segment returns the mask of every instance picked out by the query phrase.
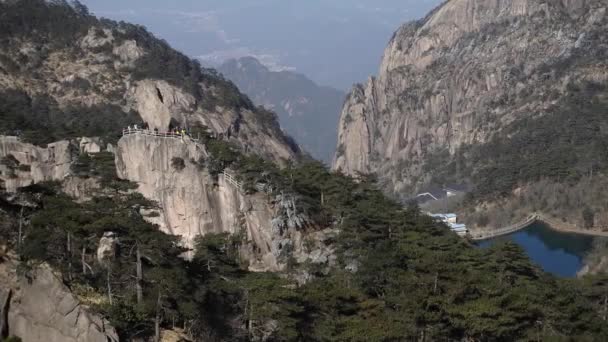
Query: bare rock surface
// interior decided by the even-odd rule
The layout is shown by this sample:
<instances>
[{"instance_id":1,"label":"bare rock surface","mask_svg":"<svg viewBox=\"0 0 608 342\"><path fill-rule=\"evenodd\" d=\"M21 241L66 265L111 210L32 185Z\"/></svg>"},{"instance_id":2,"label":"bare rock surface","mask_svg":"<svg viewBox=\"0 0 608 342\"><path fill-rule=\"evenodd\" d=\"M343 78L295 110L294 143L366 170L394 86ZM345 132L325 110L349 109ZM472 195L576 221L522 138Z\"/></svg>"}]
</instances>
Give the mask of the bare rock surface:
<instances>
[{"instance_id":1,"label":"bare rock surface","mask_svg":"<svg viewBox=\"0 0 608 342\"><path fill-rule=\"evenodd\" d=\"M6 165L7 162L0 164L0 183L3 183L7 191L14 192L18 188L45 181L60 181L67 177L70 173L70 166L73 159L70 141L61 141L50 144L46 147L40 147L30 144L22 142L17 137L4 136L0 136L0 159L7 158L16 160L18 165Z\"/></svg>"},{"instance_id":2,"label":"bare rock surface","mask_svg":"<svg viewBox=\"0 0 608 342\"><path fill-rule=\"evenodd\" d=\"M280 215L281 204L273 198L263 193L245 194L220 174L216 179L196 162L209 158L204 146L196 144L188 138L165 138L142 135L127 135L120 140L117 147L116 162L119 177L135 182L139 185L138 191L147 198L158 202L161 209L159 214L151 218L151 222L158 224L163 231L170 234L181 236L184 245L191 248L197 236L216 233L244 234L245 242L242 251L242 257L248 261L252 270L261 271L276 271L284 269L289 258L293 255L303 262L309 258L309 250L305 247L304 238L307 234L301 221L290 225L286 218ZM171 163L177 158L183 160L185 167L177 170ZM328 261L328 252L324 250L325 259L320 261Z\"/></svg>"},{"instance_id":3,"label":"bare rock surface","mask_svg":"<svg viewBox=\"0 0 608 342\"><path fill-rule=\"evenodd\" d=\"M93 314L85 307L79 304L77 299L63 284L55 275L48 266L44 265L33 271L31 279L16 275L16 264L11 261L0 264L0 304L6 304L0 310L6 319L4 323L6 328L6 335L20 337L23 341L32 342L118 342L118 336L112 327L101 318Z\"/></svg>"}]
</instances>

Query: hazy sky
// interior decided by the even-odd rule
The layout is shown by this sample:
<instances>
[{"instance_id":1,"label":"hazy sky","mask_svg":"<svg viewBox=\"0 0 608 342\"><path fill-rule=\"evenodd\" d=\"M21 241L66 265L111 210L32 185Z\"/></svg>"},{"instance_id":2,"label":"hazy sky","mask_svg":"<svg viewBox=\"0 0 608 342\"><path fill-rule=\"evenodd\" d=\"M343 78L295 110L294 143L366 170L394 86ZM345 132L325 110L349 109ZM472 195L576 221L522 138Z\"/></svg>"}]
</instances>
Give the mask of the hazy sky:
<instances>
[{"instance_id":1,"label":"hazy sky","mask_svg":"<svg viewBox=\"0 0 608 342\"><path fill-rule=\"evenodd\" d=\"M376 73L383 50L392 34L401 24L412 19L422 17L442 0L172 0L81 0L97 15L144 25L158 36L165 39L174 47L208 64L220 63L226 58L254 55L269 67L276 69L291 69L305 74L319 83L346 89L353 83L363 81L370 75Z\"/></svg>"}]
</instances>

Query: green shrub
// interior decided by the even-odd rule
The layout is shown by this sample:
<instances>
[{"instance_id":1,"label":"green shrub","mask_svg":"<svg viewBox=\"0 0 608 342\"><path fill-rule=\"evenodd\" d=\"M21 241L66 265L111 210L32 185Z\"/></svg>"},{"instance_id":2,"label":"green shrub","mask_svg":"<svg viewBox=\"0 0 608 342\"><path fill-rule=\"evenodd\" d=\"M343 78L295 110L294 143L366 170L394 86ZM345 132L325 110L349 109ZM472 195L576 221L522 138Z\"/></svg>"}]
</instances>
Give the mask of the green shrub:
<instances>
[{"instance_id":1,"label":"green shrub","mask_svg":"<svg viewBox=\"0 0 608 342\"><path fill-rule=\"evenodd\" d=\"M10 336L2 340L2 342L22 342L22 339L18 337L14 336Z\"/></svg>"},{"instance_id":2,"label":"green shrub","mask_svg":"<svg viewBox=\"0 0 608 342\"><path fill-rule=\"evenodd\" d=\"M184 159L178 157L174 157L171 161L171 165L174 169L178 171L181 171L186 167Z\"/></svg>"}]
</instances>

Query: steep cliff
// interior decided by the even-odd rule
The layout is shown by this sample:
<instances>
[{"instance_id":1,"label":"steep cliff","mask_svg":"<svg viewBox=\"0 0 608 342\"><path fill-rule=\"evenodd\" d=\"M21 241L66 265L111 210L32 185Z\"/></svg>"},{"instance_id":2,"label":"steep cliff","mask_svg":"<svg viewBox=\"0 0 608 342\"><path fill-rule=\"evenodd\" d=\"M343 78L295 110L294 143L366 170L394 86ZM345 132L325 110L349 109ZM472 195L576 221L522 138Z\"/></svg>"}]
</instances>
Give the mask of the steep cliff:
<instances>
[{"instance_id":1,"label":"steep cliff","mask_svg":"<svg viewBox=\"0 0 608 342\"><path fill-rule=\"evenodd\" d=\"M89 312L87 308L79 304L77 299L53 273L49 267L44 265L33 271L30 279L17 274L15 262L11 261L0 262L0 318L1 326L5 327L7 331L0 331L0 334L19 337L22 341L35 342L118 342L118 336L112 327L103 319Z\"/></svg>"},{"instance_id":2,"label":"steep cliff","mask_svg":"<svg viewBox=\"0 0 608 342\"><path fill-rule=\"evenodd\" d=\"M449 181L477 183L480 178L487 178L485 173L478 171L486 166L503 167L488 149L478 153L480 146L490 146L494 142L517 145L513 140L514 131L525 132L516 125L532 127L545 117L544 126L556 112L565 108L577 117L571 106L583 112L605 97L608 72L605 56L608 52L606 2L597 0L542 1L538 0L450 0L435 9L424 19L404 25L393 36L385 51L378 76L370 79L366 84L355 86L348 98L342 111L337 152L332 166L349 174L375 172L383 179L388 191L406 197L430 183L441 184ZM581 135L580 133L562 132L546 140L559 142L560 136ZM522 177L510 184L535 180ZM589 119L590 126L603 126ZM604 139L597 135L592 138L597 142ZM529 137L544 133L525 133ZM526 154L538 158L536 151ZM529 146L519 146L522 153ZM578 164L574 163L567 166L574 169ZM567 126L564 121L555 124ZM493 179L502 180L494 174Z\"/></svg>"},{"instance_id":3,"label":"steep cliff","mask_svg":"<svg viewBox=\"0 0 608 342\"><path fill-rule=\"evenodd\" d=\"M257 270L281 270L292 256L305 262L308 252L303 246L302 232L294 227L285 230L273 228L280 211L273 198L260 195L245 195L219 177L218 182L195 163L208 156L203 146L186 141L135 135L123 138L114 148L122 129L128 125L143 124L161 132L177 126L220 137L246 154L253 153L278 164L299 157L299 147L283 134L273 113L256 107L231 83L212 70L201 68L198 63L182 55L138 26L94 18L83 6L41 1L8 1L0 4L0 37L7 47L0 54L0 133L17 134L19 138L5 137L0 140L1 178L5 191L15 192L18 188L45 181L61 181L64 191L81 201L91 199L100 185L92 165L82 153L116 152L117 173L121 178L136 182L145 197L158 202L160 209L157 217L148 217L165 231L182 237L184 246L192 247L196 236L212 233L244 233L246 240L242 256ZM170 164L175 157L185 161L184 169L177 170ZM113 176L106 164L104 173L111 182ZM81 134L100 138L77 138Z\"/></svg>"},{"instance_id":4,"label":"steep cliff","mask_svg":"<svg viewBox=\"0 0 608 342\"><path fill-rule=\"evenodd\" d=\"M136 134L124 136L118 143L116 162L117 171L120 178L136 182L139 186L138 190L147 198L155 201L159 204L160 212L148 218L167 233L180 236L184 245L192 249L196 237L213 233L227 233L244 236L241 258L250 263L250 269L258 271L277 271L285 269L288 260L292 257L301 262L309 261L326 264L333 250L322 245L323 234L306 233L303 225L286 225L286 229L279 228L281 203L275 197L264 193L247 194L235 184L228 181L222 173L215 178L200 164L210 157L204 145L196 143L188 138L167 138ZM304 238L308 236L317 244L304 246ZM175 167L175 160L183 161L183 167ZM324 259L318 256L325 255Z\"/></svg>"}]
</instances>

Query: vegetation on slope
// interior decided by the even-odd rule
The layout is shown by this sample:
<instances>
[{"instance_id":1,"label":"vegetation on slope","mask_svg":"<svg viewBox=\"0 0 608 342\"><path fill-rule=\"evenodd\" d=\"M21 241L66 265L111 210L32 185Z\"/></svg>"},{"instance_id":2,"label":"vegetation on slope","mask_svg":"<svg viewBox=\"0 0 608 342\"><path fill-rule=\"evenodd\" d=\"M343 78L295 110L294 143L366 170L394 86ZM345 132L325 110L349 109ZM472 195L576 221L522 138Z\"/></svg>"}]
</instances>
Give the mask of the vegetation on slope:
<instances>
[{"instance_id":1,"label":"vegetation on slope","mask_svg":"<svg viewBox=\"0 0 608 342\"><path fill-rule=\"evenodd\" d=\"M137 114L133 112L125 113L120 107L112 105L98 105L89 107L73 106L62 108L51 98L47 96L31 96L21 90L0 91L0 134L7 135L19 135L25 141L40 145L64 139L69 139L87 136L103 137L108 143L117 141L123 128L135 124L141 124L141 120Z\"/></svg>"},{"instance_id":2,"label":"vegetation on slope","mask_svg":"<svg viewBox=\"0 0 608 342\"><path fill-rule=\"evenodd\" d=\"M474 187L465 206L469 207L480 202L502 200L511 196L516 189L522 188L526 198L518 198L513 205L504 205L510 212L523 211L522 217L533 211L552 213L573 223L584 223L582 211L586 210L587 217L596 215L608 209L602 202L587 200L595 198L596 186L602 183L608 168L608 136L607 132L608 90L607 86L589 82L569 85L567 95L542 115L524 115L497 133L486 144L462 146L451 158L448 153L439 153L428 159L426 170L434 174L432 182L437 184L458 183L465 179L470 181ZM502 212L493 211L482 215L503 216ZM492 223L500 225L510 224L508 219ZM534 184L542 184L542 188Z\"/></svg>"},{"instance_id":3,"label":"vegetation on slope","mask_svg":"<svg viewBox=\"0 0 608 342\"><path fill-rule=\"evenodd\" d=\"M88 51L79 43L92 29L98 39L108 38L110 33L114 41L90 49L99 57L87 63L97 64L101 60L107 61L111 73L100 79L87 79L76 77L73 82L61 82L60 87L66 91L73 91L79 96L95 94L102 98L101 104L91 106L72 104L66 106L55 101L50 93L38 92L20 84L24 89L2 89L0 95L0 134L25 134L24 139L39 144L77 136L114 136L127 125L141 122L137 113L124 111L124 84L112 84L111 90L101 89L105 80L124 73L130 74L133 80L150 79L161 79L181 88L194 96L202 107L212 111L218 106L238 110L256 110L249 98L241 94L233 83L226 80L214 70L202 68L198 62L173 49L164 41L156 38L142 26L102 19L90 15L86 7L76 1L69 3L65 1L21 0L0 2L0 44L5 47L0 53L0 74L31 79L32 83L49 77L46 68L50 56L60 52L63 58L76 61L87 56ZM128 40L134 40L146 53L133 65L117 70L112 64L113 48ZM279 131L275 116L271 116L268 122L266 113L260 112L259 118L265 128Z\"/></svg>"},{"instance_id":4,"label":"vegetation on slope","mask_svg":"<svg viewBox=\"0 0 608 342\"><path fill-rule=\"evenodd\" d=\"M312 162L280 169L236 154L241 177L264 177L298 194L302 204L317 222L338 227L342 231L336 243L339 250L339 265L328 274L316 273L313 281L301 286L277 274L249 273L238 262L239 238L225 235L211 235L199 239L191 262L179 257L184 251L176 237L166 235L140 217L140 210L155 206L138 195L118 191L78 204L51 186L36 186L23 189L20 196L37 206L24 212L23 242L19 243L16 229L19 206L5 206L13 215L13 226L2 226L11 244L20 254L25 269L40 262L47 262L62 271L65 282L96 310L108 317L124 338L155 336L156 328L184 327L186 332L197 340L238 341L267 339L277 341L372 341L464 339L485 340L525 340L568 339L604 340L608 333L605 326L603 299L608 291L608 282L600 276L582 281L559 280L542 272L528 260L523 251L513 244L498 245L488 249L476 249L413 207L405 209L382 195L371 178L364 178L357 182L346 176L330 173L320 163ZM113 232L119 241L116 253L98 263L94 255L105 232ZM123 182L108 173L104 158L80 168L87 170L98 167L97 174L115 182Z\"/></svg>"}]
</instances>

